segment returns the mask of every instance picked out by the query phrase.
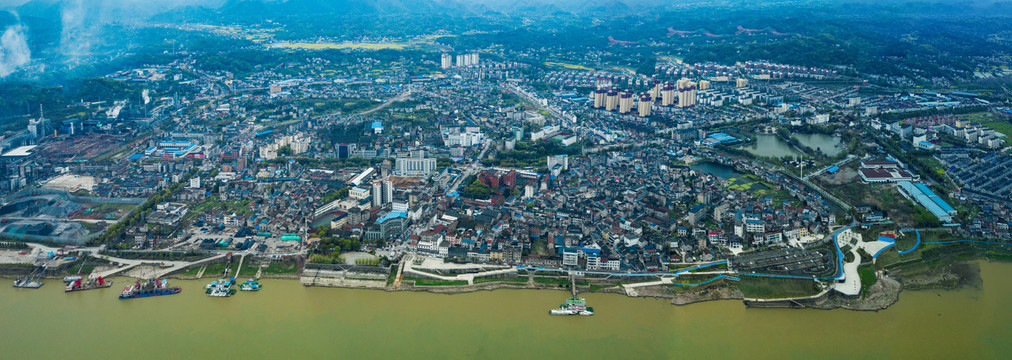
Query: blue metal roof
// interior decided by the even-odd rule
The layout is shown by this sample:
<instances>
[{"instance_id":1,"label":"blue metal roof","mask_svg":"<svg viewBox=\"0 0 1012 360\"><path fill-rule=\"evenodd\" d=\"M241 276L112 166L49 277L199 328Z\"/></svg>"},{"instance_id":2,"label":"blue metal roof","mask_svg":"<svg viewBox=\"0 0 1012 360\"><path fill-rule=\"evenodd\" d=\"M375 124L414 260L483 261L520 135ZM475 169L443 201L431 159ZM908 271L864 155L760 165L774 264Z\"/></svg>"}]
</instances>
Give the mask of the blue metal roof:
<instances>
[{"instance_id":1,"label":"blue metal roof","mask_svg":"<svg viewBox=\"0 0 1012 360\"><path fill-rule=\"evenodd\" d=\"M939 198L922 184L916 184L906 181L902 181L898 182L898 186L904 190L914 198L919 203L935 216L941 219L951 217L950 213L937 204L935 200L930 197L932 196ZM927 190L927 193L922 190ZM928 195L929 192L932 195Z\"/></svg>"},{"instance_id":2,"label":"blue metal roof","mask_svg":"<svg viewBox=\"0 0 1012 360\"><path fill-rule=\"evenodd\" d=\"M916 183L915 186L924 193L930 199L944 211L950 214L957 212L955 209L932 191L924 184L920 183Z\"/></svg>"}]
</instances>

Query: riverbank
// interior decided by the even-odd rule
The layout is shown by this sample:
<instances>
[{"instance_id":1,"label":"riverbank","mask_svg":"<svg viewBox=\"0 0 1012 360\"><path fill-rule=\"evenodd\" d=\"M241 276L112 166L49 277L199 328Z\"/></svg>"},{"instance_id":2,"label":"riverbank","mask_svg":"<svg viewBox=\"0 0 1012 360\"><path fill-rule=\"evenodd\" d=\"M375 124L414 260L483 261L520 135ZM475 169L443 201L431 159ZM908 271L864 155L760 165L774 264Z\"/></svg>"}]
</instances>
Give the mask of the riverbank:
<instances>
[{"instance_id":1,"label":"riverbank","mask_svg":"<svg viewBox=\"0 0 1012 360\"><path fill-rule=\"evenodd\" d=\"M0 285L0 322L13 325L0 328L0 344L7 358L44 359L87 356L113 358L141 354L153 359L230 357L249 358L334 357L336 348L342 357L383 358L439 357L445 359L566 358L734 358L751 357L785 359L825 357L827 348L847 344L847 353L841 357L871 359L919 357L932 358L1000 358L1012 350L1012 344L1003 340L1012 335L1012 309L1004 305L1012 301L1012 264L979 263L986 286L983 290L903 292L902 301L882 312L790 310L745 308L740 301L708 301L689 306L671 306L670 301L647 298L633 300L616 294L581 293L597 314L593 316L556 317L547 312L569 296L569 292L517 289L496 292L479 291L453 296L416 291L398 293L303 286L293 281L263 280L264 290L222 298L208 297L202 289L208 281L170 281L184 290L178 295L118 301L119 287L68 293L54 283L38 289L19 289ZM873 336L867 331L848 331L840 329L871 329L890 336ZM112 278L119 285L132 280ZM58 338L61 346L45 345Z\"/></svg>"},{"instance_id":2,"label":"riverbank","mask_svg":"<svg viewBox=\"0 0 1012 360\"><path fill-rule=\"evenodd\" d=\"M576 286L579 293L601 293L620 294L634 298L668 299L671 304L681 306L693 304L726 300L742 301L753 307L794 308L805 308L826 310L839 309L858 311L880 311L895 305L900 299L901 292L905 290L940 289L957 290L967 287L982 289L978 260L970 260L936 268L919 269L916 273L900 269L891 272L879 271L874 284L867 286L861 296L849 297L830 291L806 297L776 298L761 299L761 306L753 306L757 303L746 301L746 297L733 281L721 280L712 284L696 286L656 285L639 287L633 292L625 290L619 283L604 284L597 282L590 286ZM569 286L564 285L509 281L491 282L466 285L420 286L406 279L398 290L389 285L381 287L386 291L407 291L446 294L462 294L503 289L557 290L568 290ZM360 286L331 286L354 288Z\"/></svg>"},{"instance_id":3,"label":"riverbank","mask_svg":"<svg viewBox=\"0 0 1012 360\"><path fill-rule=\"evenodd\" d=\"M711 284L692 286L667 284L637 287L632 292L617 283L596 280L584 281L576 288L579 293L621 294L632 298L668 299L672 305L683 306L693 304L726 300L742 301L749 307L832 309L842 309L858 311L877 311L886 309L898 302L901 292L905 290L959 290L965 288L982 289L983 284L977 259L938 266L919 265L877 272L877 281L858 297L849 297L830 292L818 296L749 300L735 282L722 279ZM310 277L294 274L262 274L261 279L296 280L306 287L322 287L382 290L388 292L404 291L443 294L463 294L504 289L525 290L556 290L569 291L569 285L558 282L536 282L534 277L521 277L463 285L417 285L415 280L403 280L397 289L388 278L343 278ZM29 266L6 264L0 267L0 278L12 279L32 270ZM187 275L181 272L165 276L169 279L191 281L214 278L205 274L201 277ZM138 278L156 269L141 267L127 272L122 275ZM62 279L63 274L48 274L45 279Z\"/></svg>"}]
</instances>

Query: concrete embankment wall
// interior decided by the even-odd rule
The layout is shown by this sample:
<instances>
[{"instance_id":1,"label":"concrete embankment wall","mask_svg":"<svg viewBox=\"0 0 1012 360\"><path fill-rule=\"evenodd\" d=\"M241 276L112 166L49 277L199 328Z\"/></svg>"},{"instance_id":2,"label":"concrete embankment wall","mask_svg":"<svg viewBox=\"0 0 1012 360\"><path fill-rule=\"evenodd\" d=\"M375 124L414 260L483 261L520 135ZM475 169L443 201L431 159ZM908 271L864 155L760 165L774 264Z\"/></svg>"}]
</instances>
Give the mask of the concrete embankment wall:
<instances>
[{"instance_id":1,"label":"concrete embankment wall","mask_svg":"<svg viewBox=\"0 0 1012 360\"><path fill-rule=\"evenodd\" d=\"M35 267L33 266L17 266L8 265L4 266L0 266L0 276L5 277L10 277L23 276L31 274Z\"/></svg>"},{"instance_id":2,"label":"concrete embankment wall","mask_svg":"<svg viewBox=\"0 0 1012 360\"><path fill-rule=\"evenodd\" d=\"M339 287L348 288L364 288L381 289L386 287L390 268L361 266L314 264L307 264L299 279L301 284L305 286Z\"/></svg>"}]
</instances>

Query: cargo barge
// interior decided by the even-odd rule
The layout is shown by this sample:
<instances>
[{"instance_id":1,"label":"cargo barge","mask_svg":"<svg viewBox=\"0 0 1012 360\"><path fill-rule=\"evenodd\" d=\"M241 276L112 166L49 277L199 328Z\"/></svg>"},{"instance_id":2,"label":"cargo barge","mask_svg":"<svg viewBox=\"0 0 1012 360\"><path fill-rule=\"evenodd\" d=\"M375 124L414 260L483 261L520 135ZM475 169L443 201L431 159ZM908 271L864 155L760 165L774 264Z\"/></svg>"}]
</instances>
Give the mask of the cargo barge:
<instances>
[{"instance_id":1,"label":"cargo barge","mask_svg":"<svg viewBox=\"0 0 1012 360\"><path fill-rule=\"evenodd\" d=\"M133 285L125 288L119 297L119 299L127 299L177 294L182 291L180 287L168 287L168 281L164 279L149 279L142 284L139 280Z\"/></svg>"},{"instance_id":2,"label":"cargo barge","mask_svg":"<svg viewBox=\"0 0 1012 360\"><path fill-rule=\"evenodd\" d=\"M88 290L106 288L112 287L113 282L105 280L103 277L99 276L98 278L94 279L90 279L86 281L78 277L78 278L68 282L65 288L65 292L70 292Z\"/></svg>"},{"instance_id":3,"label":"cargo barge","mask_svg":"<svg viewBox=\"0 0 1012 360\"><path fill-rule=\"evenodd\" d=\"M47 265L41 265L34 270L31 274L24 278L20 277L16 278L13 287L18 288L31 288L35 289L39 288L45 284L41 279L42 279L47 269Z\"/></svg>"}]
</instances>

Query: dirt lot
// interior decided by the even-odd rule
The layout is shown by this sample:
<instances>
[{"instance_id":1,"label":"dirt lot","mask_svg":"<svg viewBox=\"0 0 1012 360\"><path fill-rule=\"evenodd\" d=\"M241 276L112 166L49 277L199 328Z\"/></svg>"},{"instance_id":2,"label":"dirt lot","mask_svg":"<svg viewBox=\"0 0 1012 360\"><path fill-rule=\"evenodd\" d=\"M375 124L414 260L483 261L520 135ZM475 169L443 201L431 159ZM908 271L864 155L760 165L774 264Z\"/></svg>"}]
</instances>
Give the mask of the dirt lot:
<instances>
[{"instance_id":1,"label":"dirt lot","mask_svg":"<svg viewBox=\"0 0 1012 360\"><path fill-rule=\"evenodd\" d=\"M71 174L65 174L49 180L42 188L64 190L72 193L78 190L84 190L91 191L96 184L95 178L90 176L82 176Z\"/></svg>"}]
</instances>

